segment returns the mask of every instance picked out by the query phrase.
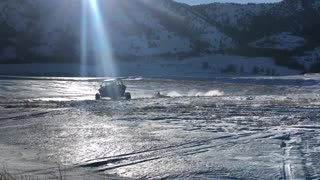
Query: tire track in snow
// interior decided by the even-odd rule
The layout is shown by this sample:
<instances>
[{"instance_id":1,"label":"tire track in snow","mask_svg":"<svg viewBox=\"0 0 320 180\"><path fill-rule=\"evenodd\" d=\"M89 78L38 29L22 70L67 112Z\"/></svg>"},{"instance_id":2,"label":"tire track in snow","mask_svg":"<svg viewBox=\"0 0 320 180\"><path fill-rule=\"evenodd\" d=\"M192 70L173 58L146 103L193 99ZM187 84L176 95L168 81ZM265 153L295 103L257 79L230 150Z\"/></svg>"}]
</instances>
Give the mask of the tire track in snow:
<instances>
[{"instance_id":1,"label":"tire track in snow","mask_svg":"<svg viewBox=\"0 0 320 180\"><path fill-rule=\"evenodd\" d=\"M138 164L146 162L160 159L165 158L169 158L178 155L183 156L187 156L206 152L213 148L221 146L221 145L233 143L235 141L240 142L238 141L247 140L247 137L254 135L246 133L242 135L227 135L219 137L212 138L207 140L200 141L194 141L177 145L170 146L161 148L137 152L101 158L87 161L83 164L77 165L81 167L97 168L96 171L105 171L119 168ZM230 139L226 141L218 142L215 144L210 144L216 140L221 140L223 139Z\"/></svg>"},{"instance_id":2,"label":"tire track in snow","mask_svg":"<svg viewBox=\"0 0 320 180\"><path fill-rule=\"evenodd\" d=\"M296 134L289 139L282 142L283 150L283 160L282 169L283 179L287 180L304 179L318 179L316 177L319 166L315 165L308 165L308 164L319 161L317 157L316 158L312 157L312 152L309 152L311 146L319 146L319 144L315 141L314 137L315 133L313 131L310 135L310 132L300 129ZM297 128L294 125L293 128ZM317 128L314 129L317 130Z\"/></svg>"},{"instance_id":3,"label":"tire track in snow","mask_svg":"<svg viewBox=\"0 0 320 180\"><path fill-rule=\"evenodd\" d=\"M285 147L284 150L284 155L282 171L283 177L286 180L293 180L295 179L293 173L293 172L289 158L290 158L290 152L292 147Z\"/></svg>"},{"instance_id":4,"label":"tire track in snow","mask_svg":"<svg viewBox=\"0 0 320 180\"><path fill-rule=\"evenodd\" d=\"M39 112L35 113L27 114L16 116L8 117L0 118L0 121L5 120L16 120L28 118L33 118L31 117L35 118L38 117L43 116L51 112L52 111L48 111L44 112Z\"/></svg>"}]
</instances>

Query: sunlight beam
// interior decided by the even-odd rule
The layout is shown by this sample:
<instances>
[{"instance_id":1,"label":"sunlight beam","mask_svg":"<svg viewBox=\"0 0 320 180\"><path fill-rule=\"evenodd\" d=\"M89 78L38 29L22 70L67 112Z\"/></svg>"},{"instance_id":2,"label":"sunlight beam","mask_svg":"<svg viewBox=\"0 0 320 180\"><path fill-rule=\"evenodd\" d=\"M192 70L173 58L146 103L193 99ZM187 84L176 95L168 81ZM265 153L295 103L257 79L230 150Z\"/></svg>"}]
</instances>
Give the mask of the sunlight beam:
<instances>
[{"instance_id":1,"label":"sunlight beam","mask_svg":"<svg viewBox=\"0 0 320 180\"><path fill-rule=\"evenodd\" d=\"M88 56L89 48L88 44L90 44L92 49L93 54L91 58L95 61L96 73L105 77L108 76L116 77L116 70L115 65L113 59L112 50L110 44L111 43L109 38L108 33L103 16L103 13L99 7L99 0L83 0L82 19L82 28L81 26L82 31L81 36L82 40L81 47L82 45L81 52L81 58L83 63L88 63ZM88 72L82 67L82 74L86 74Z\"/></svg>"},{"instance_id":2,"label":"sunlight beam","mask_svg":"<svg viewBox=\"0 0 320 180\"><path fill-rule=\"evenodd\" d=\"M80 68L81 66L80 73L81 77L85 77L89 75L88 74L86 66L88 64L87 59L88 59L87 48L88 39L87 38L87 33L88 19L87 4L86 2L88 1L84 1L83 3L82 1L82 9L81 26L81 63Z\"/></svg>"}]
</instances>

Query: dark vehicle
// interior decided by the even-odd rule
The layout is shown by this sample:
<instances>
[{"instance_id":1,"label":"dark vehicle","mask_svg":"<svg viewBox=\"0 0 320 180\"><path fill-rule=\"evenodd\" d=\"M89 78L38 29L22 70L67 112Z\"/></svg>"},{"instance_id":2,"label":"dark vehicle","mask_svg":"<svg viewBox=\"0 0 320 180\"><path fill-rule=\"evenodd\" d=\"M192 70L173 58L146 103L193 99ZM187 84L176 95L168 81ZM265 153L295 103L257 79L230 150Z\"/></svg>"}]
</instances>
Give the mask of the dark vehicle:
<instances>
[{"instance_id":1,"label":"dark vehicle","mask_svg":"<svg viewBox=\"0 0 320 180\"><path fill-rule=\"evenodd\" d=\"M99 89L99 93L97 93L95 97L97 101L98 100L102 98L100 97L108 97L114 100L121 98L124 98L128 100L131 99L131 94L128 92L124 92L126 91L126 87L120 79L109 79L111 80L106 80L102 82Z\"/></svg>"}]
</instances>

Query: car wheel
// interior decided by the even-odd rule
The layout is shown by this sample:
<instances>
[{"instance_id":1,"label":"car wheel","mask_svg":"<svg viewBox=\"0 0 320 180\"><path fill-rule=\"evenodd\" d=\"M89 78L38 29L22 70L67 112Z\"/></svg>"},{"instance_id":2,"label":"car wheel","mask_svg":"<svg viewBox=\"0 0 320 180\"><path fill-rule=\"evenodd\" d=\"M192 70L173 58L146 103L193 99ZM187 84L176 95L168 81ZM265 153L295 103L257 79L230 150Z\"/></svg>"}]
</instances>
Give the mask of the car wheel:
<instances>
[{"instance_id":1,"label":"car wheel","mask_svg":"<svg viewBox=\"0 0 320 180\"><path fill-rule=\"evenodd\" d=\"M101 96L98 92L95 96L96 101L97 100L100 100L101 98Z\"/></svg>"},{"instance_id":2,"label":"car wheel","mask_svg":"<svg viewBox=\"0 0 320 180\"><path fill-rule=\"evenodd\" d=\"M131 98L131 94L127 92L126 94L125 92L125 98L126 100L130 100Z\"/></svg>"}]
</instances>

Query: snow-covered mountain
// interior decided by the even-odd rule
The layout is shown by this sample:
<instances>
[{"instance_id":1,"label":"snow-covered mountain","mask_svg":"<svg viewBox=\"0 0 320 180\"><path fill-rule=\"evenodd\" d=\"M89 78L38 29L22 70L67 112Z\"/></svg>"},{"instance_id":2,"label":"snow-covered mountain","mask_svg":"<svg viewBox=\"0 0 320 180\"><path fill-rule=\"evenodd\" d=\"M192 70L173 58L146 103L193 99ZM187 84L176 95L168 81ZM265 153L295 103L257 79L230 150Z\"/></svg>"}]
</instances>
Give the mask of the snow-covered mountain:
<instances>
[{"instance_id":1,"label":"snow-covered mountain","mask_svg":"<svg viewBox=\"0 0 320 180\"><path fill-rule=\"evenodd\" d=\"M100 1L100 7L107 31L110 38L112 49L115 55L124 56L159 56L185 54L185 55L198 54L209 51L215 52L221 50L230 49L234 47L233 40L222 32L217 28L209 23L196 11L184 4L180 4L170 0L129 0L111 0L107 1ZM7 43L1 43L2 49L1 54L4 60L9 57L8 52L12 54L18 54L12 58L27 58L31 56L59 56L67 53L66 52L78 54L80 38L81 14L81 4L79 0L60 1L50 0L26 0L22 2L14 0L5 0L0 2L0 21L3 31L7 31L10 35L2 37Z\"/></svg>"},{"instance_id":2,"label":"snow-covered mountain","mask_svg":"<svg viewBox=\"0 0 320 180\"><path fill-rule=\"evenodd\" d=\"M248 56L270 56L275 58L277 64L287 66L291 68L305 70L309 69L303 61L305 54L315 49L320 46L320 36L318 32L320 31L320 0L284 0L278 3L254 4L237 4L231 3L227 4L221 3L215 3L207 5L200 5L193 8L202 13L210 22L233 39L238 44L232 53ZM320 59L316 59L312 61L320 63ZM297 57L301 60L296 61Z\"/></svg>"},{"instance_id":3,"label":"snow-covered mountain","mask_svg":"<svg viewBox=\"0 0 320 180\"><path fill-rule=\"evenodd\" d=\"M246 56L261 56L274 57L277 64L301 70L306 63L302 61L307 54L320 46L320 37L318 33L320 29L320 0L287 0L277 3L254 4L215 3L206 5L192 6L170 0L111 0L105 1L99 0L99 7L102 13L101 15L108 33L110 44L115 57L121 58L154 57L165 57L182 58L224 53ZM54 0L1 0L0 5L0 63L27 61L59 61L78 62L81 48L81 20L83 16L81 0L58 1ZM93 52L95 47L89 43L90 52ZM95 32L89 32L89 37ZM311 62L317 62L317 59Z\"/></svg>"}]
</instances>

